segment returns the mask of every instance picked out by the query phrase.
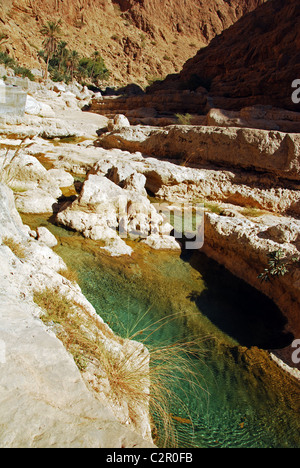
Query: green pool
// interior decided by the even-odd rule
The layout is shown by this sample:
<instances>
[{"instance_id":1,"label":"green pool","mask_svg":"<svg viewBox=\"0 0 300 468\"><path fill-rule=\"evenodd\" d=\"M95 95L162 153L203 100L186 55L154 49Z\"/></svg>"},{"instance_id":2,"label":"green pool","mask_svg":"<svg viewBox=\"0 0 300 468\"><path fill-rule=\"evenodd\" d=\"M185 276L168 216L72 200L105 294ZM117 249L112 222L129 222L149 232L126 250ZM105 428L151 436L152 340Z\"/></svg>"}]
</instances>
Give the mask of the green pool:
<instances>
[{"instance_id":1,"label":"green pool","mask_svg":"<svg viewBox=\"0 0 300 468\"><path fill-rule=\"evenodd\" d=\"M76 234L53 225L43 216L23 216L23 220L33 228L39 225L45 225L60 239L56 251L77 274L83 292L101 316L115 332L123 336L134 336L152 347L184 341L196 341L199 352L193 358L191 364L196 371L200 388L184 383L176 391L179 399L170 402L170 412L174 418L178 447L281 448L300 448L299 384L277 367L266 350L285 346L290 338L283 332L285 321L274 304L255 290L236 278L219 265L198 251L183 253L153 251L140 243L134 243L135 253L130 257L112 258L100 249L101 244L87 240ZM135 335L140 329L145 331Z\"/></svg>"}]
</instances>

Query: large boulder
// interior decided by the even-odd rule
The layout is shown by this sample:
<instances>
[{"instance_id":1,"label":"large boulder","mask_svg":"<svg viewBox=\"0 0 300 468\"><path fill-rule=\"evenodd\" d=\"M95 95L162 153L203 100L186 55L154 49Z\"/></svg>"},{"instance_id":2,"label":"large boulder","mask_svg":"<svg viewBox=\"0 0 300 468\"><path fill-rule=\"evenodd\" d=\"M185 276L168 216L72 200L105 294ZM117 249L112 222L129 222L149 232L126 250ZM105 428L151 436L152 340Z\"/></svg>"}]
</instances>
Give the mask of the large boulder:
<instances>
[{"instance_id":1,"label":"large boulder","mask_svg":"<svg viewBox=\"0 0 300 468\"><path fill-rule=\"evenodd\" d=\"M2 168L2 179L8 186L14 190L16 206L21 213L51 213L58 199L62 194L57 182L48 172L36 158L23 152L17 153L12 152L2 156L1 160Z\"/></svg>"},{"instance_id":2,"label":"large boulder","mask_svg":"<svg viewBox=\"0 0 300 468\"><path fill-rule=\"evenodd\" d=\"M133 238L141 238L145 239L152 234L168 236L172 230L172 226L166 222L164 216L158 213L147 197L135 191L123 189L104 176L100 175L90 174L83 186L79 198L58 212L56 218L58 223L80 232L86 237L96 240L101 240L105 242L108 250L111 250L111 245L120 252L131 253L125 246L124 239L128 237Z\"/></svg>"},{"instance_id":3,"label":"large boulder","mask_svg":"<svg viewBox=\"0 0 300 468\"><path fill-rule=\"evenodd\" d=\"M49 171L48 169L48 174L55 180L60 188L69 187L73 185L74 183L74 179L72 175L62 169L50 169Z\"/></svg>"},{"instance_id":4,"label":"large boulder","mask_svg":"<svg viewBox=\"0 0 300 468\"><path fill-rule=\"evenodd\" d=\"M34 115L47 118L51 118L55 117L55 114L50 105L43 102L39 102L34 98L32 96L28 95L26 101L25 108L25 112L30 115Z\"/></svg>"}]
</instances>

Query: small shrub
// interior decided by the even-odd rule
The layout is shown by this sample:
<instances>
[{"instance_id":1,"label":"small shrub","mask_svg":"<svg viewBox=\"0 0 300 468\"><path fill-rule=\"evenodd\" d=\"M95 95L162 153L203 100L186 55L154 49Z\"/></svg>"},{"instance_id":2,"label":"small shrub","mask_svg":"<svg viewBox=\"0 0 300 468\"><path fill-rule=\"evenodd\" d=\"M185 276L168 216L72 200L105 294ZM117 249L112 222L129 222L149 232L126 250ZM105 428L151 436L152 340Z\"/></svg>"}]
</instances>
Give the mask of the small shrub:
<instances>
[{"instance_id":1,"label":"small shrub","mask_svg":"<svg viewBox=\"0 0 300 468\"><path fill-rule=\"evenodd\" d=\"M20 77L26 78L26 77L32 81L36 80L35 79L34 75L32 73L28 68L20 66L17 61L10 56L10 55L5 52L0 51L0 64L3 64L6 68L10 68L14 70L15 75L22 76Z\"/></svg>"},{"instance_id":2,"label":"small shrub","mask_svg":"<svg viewBox=\"0 0 300 468\"><path fill-rule=\"evenodd\" d=\"M268 267L264 269L262 273L258 275L258 279L262 281L269 281L273 278L281 276L285 276L289 271L289 267L296 263L300 261L300 257L294 257L290 260L287 259L283 251L280 248L279 250L268 253Z\"/></svg>"},{"instance_id":3,"label":"small shrub","mask_svg":"<svg viewBox=\"0 0 300 468\"><path fill-rule=\"evenodd\" d=\"M12 67L16 65L16 63L14 59L8 54L5 52L0 51L0 64L2 64L6 67Z\"/></svg>"},{"instance_id":4,"label":"small shrub","mask_svg":"<svg viewBox=\"0 0 300 468\"><path fill-rule=\"evenodd\" d=\"M149 86L150 86L155 83L157 82L161 82L163 79L163 77L162 76L152 75L147 75L146 78L147 81Z\"/></svg>"},{"instance_id":5,"label":"small shrub","mask_svg":"<svg viewBox=\"0 0 300 468\"><path fill-rule=\"evenodd\" d=\"M13 67L15 74L16 75L20 76L24 78L28 78L31 81L35 81L35 78L31 71L28 68L17 65Z\"/></svg>"},{"instance_id":6,"label":"small shrub","mask_svg":"<svg viewBox=\"0 0 300 468\"><path fill-rule=\"evenodd\" d=\"M218 204L210 202L205 202L204 204L205 208L206 208L211 212L216 214L219 215L221 214L223 210L222 209Z\"/></svg>"},{"instance_id":7,"label":"small shrub","mask_svg":"<svg viewBox=\"0 0 300 468\"><path fill-rule=\"evenodd\" d=\"M179 126L180 125L191 125L191 121L192 117L191 114L187 113L188 114L175 114L176 117L178 121Z\"/></svg>"},{"instance_id":8,"label":"small shrub","mask_svg":"<svg viewBox=\"0 0 300 468\"><path fill-rule=\"evenodd\" d=\"M256 208L250 207L246 207L241 210L241 213L243 216L253 218L262 216L265 213L261 210Z\"/></svg>"}]
</instances>

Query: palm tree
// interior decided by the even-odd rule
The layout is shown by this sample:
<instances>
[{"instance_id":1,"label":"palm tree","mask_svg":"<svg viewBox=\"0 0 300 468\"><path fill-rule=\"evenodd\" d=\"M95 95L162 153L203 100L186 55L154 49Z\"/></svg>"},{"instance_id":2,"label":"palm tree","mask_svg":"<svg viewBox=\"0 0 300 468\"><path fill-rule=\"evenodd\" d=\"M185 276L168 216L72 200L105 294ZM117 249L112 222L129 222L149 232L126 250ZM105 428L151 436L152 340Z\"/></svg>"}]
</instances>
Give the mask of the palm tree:
<instances>
[{"instance_id":1,"label":"palm tree","mask_svg":"<svg viewBox=\"0 0 300 468\"><path fill-rule=\"evenodd\" d=\"M64 41L60 41L57 47L57 54L59 62L59 66L58 71L60 72L63 64L68 56L68 49L66 48L67 44L68 43Z\"/></svg>"},{"instance_id":2,"label":"palm tree","mask_svg":"<svg viewBox=\"0 0 300 468\"><path fill-rule=\"evenodd\" d=\"M91 57L94 63L93 64L91 70L90 76L90 80L91 80L94 72L95 65L97 61L100 56L100 53L96 50L92 55Z\"/></svg>"},{"instance_id":3,"label":"palm tree","mask_svg":"<svg viewBox=\"0 0 300 468\"><path fill-rule=\"evenodd\" d=\"M4 34L5 33L0 33L0 47L7 42L8 38L8 35Z\"/></svg>"},{"instance_id":4,"label":"palm tree","mask_svg":"<svg viewBox=\"0 0 300 468\"><path fill-rule=\"evenodd\" d=\"M79 54L76 50L72 50L69 54L67 60L68 71L70 71L72 81L73 81L75 69L76 69L79 63L79 58L80 60Z\"/></svg>"},{"instance_id":5,"label":"palm tree","mask_svg":"<svg viewBox=\"0 0 300 468\"><path fill-rule=\"evenodd\" d=\"M49 61L53 56L57 49L58 44L61 33L61 20L56 22L52 21L48 21L42 28L40 32L45 38L42 44L45 50L47 59L46 60L46 80L48 77L48 71Z\"/></svg>"}]
</instances>

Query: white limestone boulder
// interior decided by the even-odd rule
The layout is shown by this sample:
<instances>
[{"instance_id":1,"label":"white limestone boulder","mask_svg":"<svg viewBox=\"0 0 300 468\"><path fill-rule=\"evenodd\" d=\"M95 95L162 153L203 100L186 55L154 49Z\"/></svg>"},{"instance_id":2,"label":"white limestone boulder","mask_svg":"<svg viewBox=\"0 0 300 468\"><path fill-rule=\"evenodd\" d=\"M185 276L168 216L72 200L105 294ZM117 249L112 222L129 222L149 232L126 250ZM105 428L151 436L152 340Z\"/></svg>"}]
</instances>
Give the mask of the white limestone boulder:
<instances>
[{"instance_id":1,"label":"white limestone boulder","mask_svg":"<svg viewBox=\"0 0 300 468\"><path fill-rule=\"evenodd\" d=\"M84 184L81 192L79 198L70 204L66 205L56 216L57 223L80 232L86 237L96 240L100 240L113 244L113 250L117 245L117 251L123 250L126 254L131 251L123 244L127 237L135 239L140 238L145 239L152 234L161 235L169 235L173 228L166 220L162 214L158 213L147 197L135 191L123 189L102 175L98 175L90 174Z\"/></svg>"},{"instance_id":2,"label":"white limestone boulder","mask_svg":"<svg viewBox=\"0 0 300 468\"><path fill-rule=\"evenodd\" d=\"M174 237L166 235L152 234L143 241L141 241L153 249L158 250L181 250L181 247Z\"/></svg>"},{"instance_id":3,"label":"white limestone boulder","mask_svg":"<svg viewBox=\"0 0 300 468\"><path fill-rule=\"evenodd\" d=\"M73 176L69 173L62 169L50 169L49 171L48 169L48 174L55 180L60 188L69 187L73 185L74 184L74 180Z\"/></svg>"},{"instance_id":4,"label":"white limestone boulder","mask_svg":"<svg viewBox=\"0 0 300 468\"><path fill-rule=\"evenodd\" d=\"M37 240L41 243L46 245L51 248L56 246L58 244L57 240L53 234L45 227L38 227L36 231L37 235Z\"/></svg>"}]
</instances>

